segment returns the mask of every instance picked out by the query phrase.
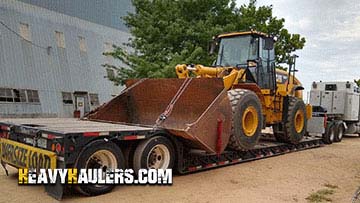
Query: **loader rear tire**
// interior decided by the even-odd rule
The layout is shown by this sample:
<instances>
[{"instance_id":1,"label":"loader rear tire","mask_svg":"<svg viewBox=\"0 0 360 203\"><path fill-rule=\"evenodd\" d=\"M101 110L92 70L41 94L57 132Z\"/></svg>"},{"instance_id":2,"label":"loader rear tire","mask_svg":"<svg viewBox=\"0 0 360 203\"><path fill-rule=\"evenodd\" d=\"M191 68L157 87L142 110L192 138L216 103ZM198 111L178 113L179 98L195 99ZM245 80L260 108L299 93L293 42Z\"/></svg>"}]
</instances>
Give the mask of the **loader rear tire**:
<instances>
[{"instance_id":1,"label":"loader rear tire","mask_svg":"<svg viewBox=\"0 0 360 203\"><path fill-rule=\"evenodd\" d=\"M232 107L233 114L232 119L232 133L230 137L229 142L227 147L231 149L238 150L244 150L251 149L257 144L259 139L261 135L262 121L261 104L259 99L257 95L253 92L249 90L243 89L228 90L228 96L230 100Z\"/></svg>"},{"instance_id":2,"label":"loader rear tire","mask_svg":"<svg viewBox=\"0 0 360 203\"><path fill-rule=\"evenodd\" d=\"M295 97L290 97L288 106L287 119L286 118L285 124L278 124L273 126L274 134L275 137L277 141L282 142L293 144L296 144L300 142L306 133L307 123L306 114L306 110L304 102L302 100Z\"/></svg>"}]
</instances>

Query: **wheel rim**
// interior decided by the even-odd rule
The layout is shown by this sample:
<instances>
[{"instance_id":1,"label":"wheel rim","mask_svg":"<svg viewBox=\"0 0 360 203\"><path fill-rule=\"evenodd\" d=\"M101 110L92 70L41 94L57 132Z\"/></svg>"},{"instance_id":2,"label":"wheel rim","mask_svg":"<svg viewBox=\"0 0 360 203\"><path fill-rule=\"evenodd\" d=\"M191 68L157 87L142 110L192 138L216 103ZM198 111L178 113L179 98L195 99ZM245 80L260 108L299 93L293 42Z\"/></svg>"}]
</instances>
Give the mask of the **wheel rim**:
<instances>
[{"instance_id":1,"label":"wheel rim","mask_svg":"<svg viewBox=\"0 0 360 203\"><path fill-rule=\"evenodd\" d=\"M250 137L254 135L257 129L258 125L258 115L256 109L252 106L250 106L245 109L245 110L242 117L242 125L244 133L246 136Z\"/></svg>"},{"instance_id":2,"label":"wheel rim","mask_svg":"<svg viewBox=\"0 0 360 203\"><path fill-rule=\"evenodd\" d=\"M299 109L296 113L294 118L294 122L295 130L298 134L299 133L303 130L304 126L304 115L302 111L302 110Z\"/></svg>"},{"instance_id":3,"label":"wheel rim","mask_svg":"<svg viewBox=\"0 0 360 203\"><path fill-rule=\"evenodd\" d=\"M150 151L147 158L147 162L148 166L146 166L150 169L166 169L169 167L170 161L170 152L168 148L163 144L157 144L159 145L155 145Z\"/></svg>"},{"instance_id":4,"label":"wheel rim","mask_svg":"<svg viewBox=\"0 0 360 203\"><path fill-rule=\"evenodd\" d=\"M102 169L103 174L103 179L105 179L106 171L111 169L115 169L118 168L118 163L117 159L113 153L108 150L99 150L92 154L86 162L85 167L87 169ZM102 187L105 185L95 185L95 187Z\"/></svg>"}]
</instances>

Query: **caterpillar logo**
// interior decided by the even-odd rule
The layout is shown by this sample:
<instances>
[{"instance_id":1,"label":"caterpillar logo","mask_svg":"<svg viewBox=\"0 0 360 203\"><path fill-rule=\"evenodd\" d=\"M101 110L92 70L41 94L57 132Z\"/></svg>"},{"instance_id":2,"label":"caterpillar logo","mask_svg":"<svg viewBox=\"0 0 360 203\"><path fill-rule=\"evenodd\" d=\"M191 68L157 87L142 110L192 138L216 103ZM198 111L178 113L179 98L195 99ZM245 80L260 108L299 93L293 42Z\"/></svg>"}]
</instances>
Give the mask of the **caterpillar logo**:
<instances>
[{"instance_id":1,"label":"caterpillar logo","mask_svg":"<svg viewBox=\"0 0 360 203\"><path fill-rule=\"evenodd\" d=\"M48 169L56 167L56 153L48 151L29 146L21 143L16 142L6 139L0 139L0 156L1 160L11 165L21 168L28 168L32 169L41 168L48 168Z\"/></svg>"}]
</instances>

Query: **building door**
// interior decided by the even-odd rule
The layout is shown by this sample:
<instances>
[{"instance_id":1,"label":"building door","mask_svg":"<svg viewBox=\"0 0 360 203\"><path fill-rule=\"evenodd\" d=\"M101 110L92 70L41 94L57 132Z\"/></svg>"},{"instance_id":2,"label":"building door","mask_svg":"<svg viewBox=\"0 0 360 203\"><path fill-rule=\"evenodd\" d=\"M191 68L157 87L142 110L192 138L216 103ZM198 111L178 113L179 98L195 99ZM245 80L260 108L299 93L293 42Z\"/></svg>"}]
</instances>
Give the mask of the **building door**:
<instances>
[{"instance_id":1,"label":"building door","mask_svg":"<svg viewBox=\"0 0 360 203\"><path fill-rule=\"evenodd\" d=\"M76 110L80 112L80 117L81 119L84 115L85 111L85 100L84 96L76 96Z\"/></svg>"}]
</instances>

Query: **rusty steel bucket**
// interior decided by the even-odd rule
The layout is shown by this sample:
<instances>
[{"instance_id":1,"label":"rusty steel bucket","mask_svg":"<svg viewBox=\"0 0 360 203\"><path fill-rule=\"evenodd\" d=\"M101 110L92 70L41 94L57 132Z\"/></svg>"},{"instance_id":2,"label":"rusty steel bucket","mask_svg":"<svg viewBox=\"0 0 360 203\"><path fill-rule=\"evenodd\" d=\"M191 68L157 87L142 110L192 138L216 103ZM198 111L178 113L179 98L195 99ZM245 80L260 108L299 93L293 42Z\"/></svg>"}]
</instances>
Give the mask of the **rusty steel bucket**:
<instances>
[{"instance_id":1,"label":"rusty steel bucket","mask_svg":"<svg viewBox=\"0 0 360 203\"><path fill-rule=\"evenodd\" d=\"M192 141L190 142L191 147L202 149L212 153L219 153L224 150L228 142L231 131L231 120L232 114L230 102L227 96L227 92L224 88L222 79L214 78L190 78L186 79L151 79L131 80L127 82L127 88L118 96L88 115L87 119L92 120L117 122L150 126L165 129L174 135Z\"/></svg>"}]
</instances>

